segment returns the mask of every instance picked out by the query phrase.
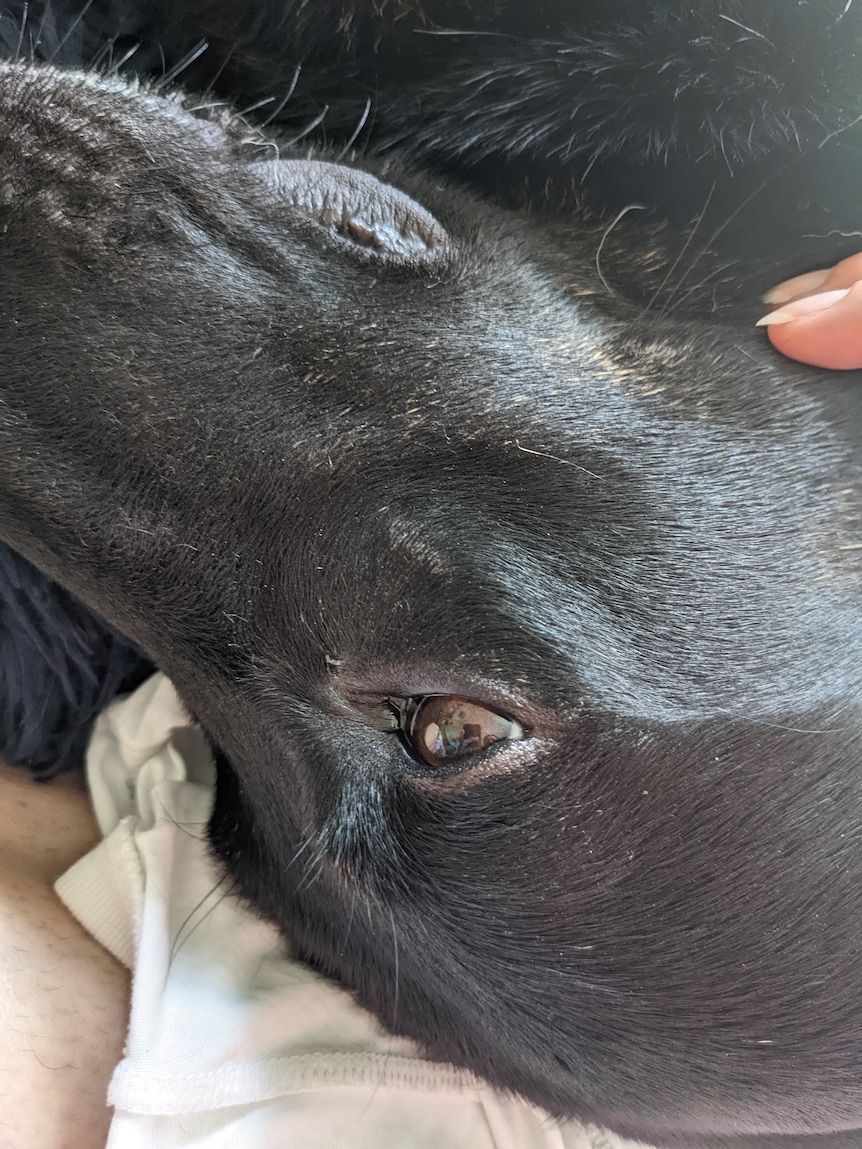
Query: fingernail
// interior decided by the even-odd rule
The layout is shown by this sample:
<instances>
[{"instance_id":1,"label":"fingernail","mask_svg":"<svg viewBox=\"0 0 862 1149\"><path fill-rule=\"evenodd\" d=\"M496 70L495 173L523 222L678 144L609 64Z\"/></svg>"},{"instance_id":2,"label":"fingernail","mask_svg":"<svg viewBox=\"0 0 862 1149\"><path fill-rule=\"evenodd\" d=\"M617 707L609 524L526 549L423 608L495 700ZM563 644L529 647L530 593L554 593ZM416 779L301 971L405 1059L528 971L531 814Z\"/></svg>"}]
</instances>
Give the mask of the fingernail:
<instances>
[{"instance_id":1,"label":"fingernail","mask_svg":"<svg viewBox=\"0 0 862 1149\"><path fill-rule=\"evenodd\" d=\"M802 299L798 299L775 311L768 314L757 321L756 326L765 326L785 324L805 316L815 314L828 309L848 294L849 288L812 295Z\"/></svg>"},{"instance_id":2,"label":"fingernail","mask_svg":"<svg viewBox=\"0 0 862 1149\"><path fill-rule=\"evenodd\" d=\"M807 296L815 293L831 276L833 269L817 270L790 279L775 286L762 297L762 301L768 304L775 304L780 305L799 297Z\"/></svg>"}]
</instances>

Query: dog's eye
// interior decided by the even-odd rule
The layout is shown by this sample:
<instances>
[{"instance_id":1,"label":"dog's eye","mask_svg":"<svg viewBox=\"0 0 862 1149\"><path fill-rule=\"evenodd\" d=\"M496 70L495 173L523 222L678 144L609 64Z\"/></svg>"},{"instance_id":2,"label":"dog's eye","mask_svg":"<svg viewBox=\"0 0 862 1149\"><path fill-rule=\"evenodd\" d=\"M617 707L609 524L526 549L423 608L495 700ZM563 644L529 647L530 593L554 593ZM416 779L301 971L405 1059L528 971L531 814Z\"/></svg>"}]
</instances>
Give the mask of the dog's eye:
<instances>
[{"instance_id":1,"label":"dog's eye","mask_svg":"<svg viewBox=\"0 0 862 1149\"><path fill-rule=\"evenodd\" d=\"M458 760L482 754L498 742L524 739L526 733L520 723L476 701L452 695L426 695L407 699L390 698L388 702L398 714L398 727L405 742L415 755L427 766L438 768L455 765Z\"/></svg>"}]
</instances>

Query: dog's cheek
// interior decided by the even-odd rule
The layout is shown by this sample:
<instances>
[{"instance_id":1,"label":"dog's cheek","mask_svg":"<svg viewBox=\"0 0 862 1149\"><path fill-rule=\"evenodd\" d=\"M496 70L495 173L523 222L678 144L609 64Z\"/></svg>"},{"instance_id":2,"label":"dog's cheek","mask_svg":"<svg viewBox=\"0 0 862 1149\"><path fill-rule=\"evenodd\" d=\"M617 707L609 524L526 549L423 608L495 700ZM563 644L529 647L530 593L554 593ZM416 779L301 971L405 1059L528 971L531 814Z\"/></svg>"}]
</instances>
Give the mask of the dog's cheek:
<instances>
[{"instance_id":1,"label":"dog's cheek","mask_svg":"<svg viewBox=\"0 0 862 1149\"><path fill-rule=\"evenodd\" d=\"M523 1091L556 1114L592 1116L633 1136L657 1140L666 1129L741 1133L769 1126L795 1131L818 1127L830 1106L837 1121L859 1120L835 1083L850 1071L862 1032L862 1005L853 998L856 923L862 914L861 885L853 840L859 804L832 768L845 747L826 741L818 758L807 741L784 731L753 742L750 731L705 729L667 733L585 724L582 736L543 759L535 772L483 783L450 797L404 779L384 789L379 839L368 839L363 876L336 862L333 842L326 849L327 865L305 893L295 937L305 957L352 988L386 1025L423 1043L435 1057L466 1065L498 1085ZM368 793L361 784L352 793L357 844L368 827Z\"/></svg>"},{"instance_id":2,"label":"dog's cheek","mask_svg":"<svg viewBox=\"0 0 862 1149\"><path fill-rule=\"evenodd\" d=\"M395 736L370 729L355 716L333 715L311 703L284 696L277 725L259 713L238 713L226 698L225 736L217 749L218 779L215 807L209 831L215 850L236 878L241 893L253 901L290 936L296 922L314 922L323 890L347 901L356 896L382 901L398 884L397 868L400 862L392 829L392 781L398 754ZM209 716L208 729L218 726Z\"/></svg>"}]
</instances>

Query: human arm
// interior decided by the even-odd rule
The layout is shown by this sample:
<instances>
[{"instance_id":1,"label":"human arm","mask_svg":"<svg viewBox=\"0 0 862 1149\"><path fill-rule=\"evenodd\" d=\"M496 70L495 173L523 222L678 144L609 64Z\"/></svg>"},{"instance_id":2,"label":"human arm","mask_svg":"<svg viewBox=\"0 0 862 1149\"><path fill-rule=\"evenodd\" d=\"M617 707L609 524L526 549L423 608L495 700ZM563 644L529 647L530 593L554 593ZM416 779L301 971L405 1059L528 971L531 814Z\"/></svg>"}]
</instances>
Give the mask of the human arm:
<instances>
[{"instance_id":1,"label":"human arm","mask_svg":"<svg viewBox=\"0 0 862 1149\"><path fill-rule=\"evenodd\" d=\"M106 1140L111 1116L105 1101L108 1080L121 1054L128 1021L128 972L82 928L54 893L52 882L100 838L81 780L75 776L37 784L23 771L0 765L0 1144L11 1149L101 1149Z\"/></svg>"}]
</instances>

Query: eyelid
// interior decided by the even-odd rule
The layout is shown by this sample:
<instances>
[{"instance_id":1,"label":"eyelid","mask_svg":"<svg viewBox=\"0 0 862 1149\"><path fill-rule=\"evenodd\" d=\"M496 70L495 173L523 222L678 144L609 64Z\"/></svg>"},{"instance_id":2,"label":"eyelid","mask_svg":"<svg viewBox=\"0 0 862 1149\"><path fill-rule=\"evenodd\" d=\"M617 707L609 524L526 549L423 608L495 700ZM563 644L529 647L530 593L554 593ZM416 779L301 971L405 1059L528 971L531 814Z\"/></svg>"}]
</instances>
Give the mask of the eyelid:
<instances>
[{"instance_id":1,"label":"eyelid","mask_svg":"<svg viewBox=\"0 0 862 1149\"><path fill-rule=\"evenodd\" d=\"M384 733L397 732L401 729L403 700L388 697L382 698L383 706L378 702L372 711L370 707L367 712L372 721L373 727Z\"/></svg>"},{"instance_id":2,"label":"eyelid","mask_svg":"<svg viewBox=\"0 0 862 1149\"><path fill-rule=\"evenodd\" d=\"M386 696L385 703L395 711L391 716L394 723L394 728L400 728L405 719L406 712L411 698L409 697Z\"/></svg>"}]
</instances>

